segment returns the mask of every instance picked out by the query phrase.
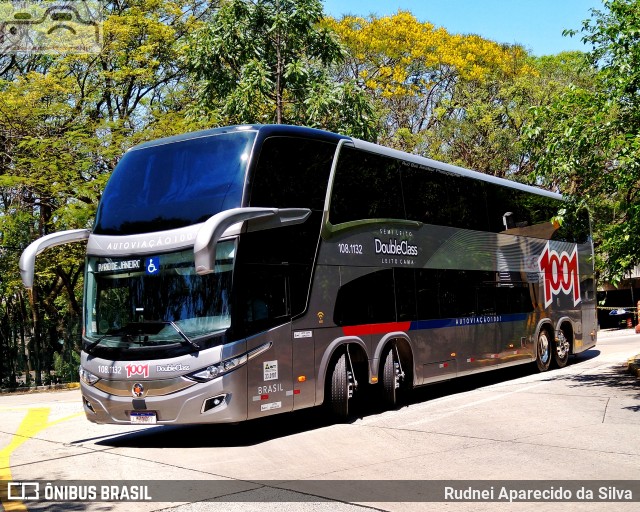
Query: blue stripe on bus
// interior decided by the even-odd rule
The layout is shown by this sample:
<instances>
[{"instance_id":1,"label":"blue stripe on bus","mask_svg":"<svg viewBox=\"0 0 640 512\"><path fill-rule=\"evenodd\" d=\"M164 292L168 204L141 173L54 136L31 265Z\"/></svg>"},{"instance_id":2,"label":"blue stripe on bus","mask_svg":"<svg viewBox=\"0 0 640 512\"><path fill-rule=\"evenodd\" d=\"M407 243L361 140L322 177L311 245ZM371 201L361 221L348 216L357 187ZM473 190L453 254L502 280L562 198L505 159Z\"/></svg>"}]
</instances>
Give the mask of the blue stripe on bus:
<instances>
[{"instance_id":1,"label":"blue stripe on bus","mask_svg":"<svg viewBox=\"0 0 640 512\"><path fill-rule=\"evenodd\" d=\"M514 314L488 315L480 315L469 317L452 318L414 321L411 322L410 330L418 330L433 329L449 327L454 327L492 324L525 321L530 314L525 313L518 313Z\"/></svg>"}]
</instances>

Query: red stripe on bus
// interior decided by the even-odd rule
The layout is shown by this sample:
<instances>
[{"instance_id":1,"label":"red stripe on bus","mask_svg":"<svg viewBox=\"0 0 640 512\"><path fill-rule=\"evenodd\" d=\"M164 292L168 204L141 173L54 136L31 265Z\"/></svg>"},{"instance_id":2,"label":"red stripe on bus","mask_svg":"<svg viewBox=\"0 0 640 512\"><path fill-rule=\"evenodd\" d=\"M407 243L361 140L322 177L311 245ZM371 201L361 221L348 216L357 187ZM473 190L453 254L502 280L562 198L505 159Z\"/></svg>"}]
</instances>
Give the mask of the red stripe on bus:
<instances>
[{"instance_id":1,"label":"red stripe on bus","mask_svg":"<svg viewBox=\"0 0 640 512\"><path fill-rule=\"evenodd\" d=\"M358 336L376 334L382 334L395 331L410 331L411 321L405 322L378 323L374 324L365 324L353 326L346 326L342 328L343 332L345 336Z\"/></svg>"}]
</instances>

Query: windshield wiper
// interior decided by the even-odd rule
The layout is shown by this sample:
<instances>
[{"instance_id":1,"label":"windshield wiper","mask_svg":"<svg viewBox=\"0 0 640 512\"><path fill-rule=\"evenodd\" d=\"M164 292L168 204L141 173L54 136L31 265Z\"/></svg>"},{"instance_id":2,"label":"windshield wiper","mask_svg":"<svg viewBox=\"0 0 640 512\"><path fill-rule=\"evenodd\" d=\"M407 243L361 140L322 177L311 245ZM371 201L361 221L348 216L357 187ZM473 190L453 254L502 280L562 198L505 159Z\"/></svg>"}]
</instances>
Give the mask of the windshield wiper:
<instances>
[{"instance_id":1,"label":"windshield wiper","mask_svg":"<svg viewBox=\"0 0 640 512\"><path fill-rule=\"evenodd\" d=\"M132 341L132 335L126 332L125 328L121 328L108 332L100 337L95 341L87 345L84 350L88 353L91 354L94 348L98 345L105 339L109 337L122 337L126 336L131 343Z\"/></svg>"},{"instance_id":2,"label":"windshield wiper","mask_svg":"<svg viewBox=\"0 0 640 512\"><path fill-rule=\"evenodd\" d=\"M160 321L136 322L132 322L126 325L124 329L131 334L141 335L146 334L156 335L167 325L171 326L179 335L183 339L183 343L191 346L194 350L199 351L200 347L186 335L178 325L174 321L162 320Z\"/></svg>"},{"instance_id":3,"label":"windshield wiper","mask_svg":"<svg viewBox=\"0 0 640 512\"><path fill-rule=\"evenodd\" d=\"M86 347L85 350L88 354L100 343L107 337L115 337L120 336L125 337L129 343L134 343L143 345L147 343L146 341L139 341L135 339L136 336L141 337L151 335L156 335L167 325L171 326L179 335L182 339L182 344L188 345L196 351L200 350L199 346L185 334L179 326L174 321L151 321L149 322L130 322L121 328L108 332Z\"/></svg>"},{"instance_id":4,"label":"windshield wiper","mask_svg":"<svg viewBox=\"0 0 640 512\"><path fill-rule=\"evenodd\" d=\"M172 321L164 321L163 323L169 325L174 328L187 344L191 346L195 351L199 351L200 347L185 334L179 326Z\"/></svg>"}]
</instances>

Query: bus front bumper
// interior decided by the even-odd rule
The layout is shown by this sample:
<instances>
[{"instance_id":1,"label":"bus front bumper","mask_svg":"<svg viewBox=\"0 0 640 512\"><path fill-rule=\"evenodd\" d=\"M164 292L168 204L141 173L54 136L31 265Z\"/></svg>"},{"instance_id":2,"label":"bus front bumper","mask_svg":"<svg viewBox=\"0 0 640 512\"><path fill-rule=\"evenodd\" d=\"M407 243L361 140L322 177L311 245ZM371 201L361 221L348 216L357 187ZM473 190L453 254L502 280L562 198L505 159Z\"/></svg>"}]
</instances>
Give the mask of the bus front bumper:
<instances>
[{"instance_id":1,"label":"bus front bumper","mask_svg":"<svg viewBox=\"0 0 640 512\"><path fill-rule=\"evenodd\" d=\"M184 381L186 385L177 391L153 397L152 392L144 390L153 390L160 381L130 380L109 381L102 380L93 385L81 382L81 390L84 410L88 421L103 424L166 424L226 423L247 420L247 385L246 368L241 368L231 373L207 382Z\"/></svg>"}]
</instances>

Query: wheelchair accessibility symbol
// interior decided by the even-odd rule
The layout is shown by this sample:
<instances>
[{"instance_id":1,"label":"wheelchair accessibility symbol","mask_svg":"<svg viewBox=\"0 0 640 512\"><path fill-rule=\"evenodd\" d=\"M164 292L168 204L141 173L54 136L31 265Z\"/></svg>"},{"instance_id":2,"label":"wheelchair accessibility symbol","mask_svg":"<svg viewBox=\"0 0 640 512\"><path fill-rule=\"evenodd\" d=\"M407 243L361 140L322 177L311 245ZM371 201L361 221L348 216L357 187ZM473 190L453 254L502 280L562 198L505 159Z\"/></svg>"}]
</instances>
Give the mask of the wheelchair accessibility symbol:
<instances>
[{"instance_id":1,"label":"wheelchair accessibility symbol","mask_svg":"<svg viewBox=\"0 0 640 512\"><path fill-rule=\"evenodd\" d=\"M145 268L146 274L152 275L160 272L160 265L159 258L157 257L150 257L152 258L147 258L145 261Z\"/></svg>"}]
</instances>

